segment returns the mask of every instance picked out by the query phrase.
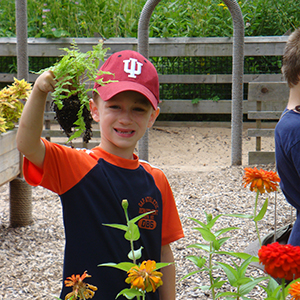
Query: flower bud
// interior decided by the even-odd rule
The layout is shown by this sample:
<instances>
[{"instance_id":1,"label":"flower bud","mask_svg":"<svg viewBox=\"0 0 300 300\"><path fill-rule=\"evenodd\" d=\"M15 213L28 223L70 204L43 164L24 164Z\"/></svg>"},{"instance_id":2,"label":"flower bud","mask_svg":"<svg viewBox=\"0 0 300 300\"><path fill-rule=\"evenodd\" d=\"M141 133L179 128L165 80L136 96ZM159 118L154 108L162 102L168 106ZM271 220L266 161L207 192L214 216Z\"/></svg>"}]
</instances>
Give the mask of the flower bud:
<instances>
[{"instance_id":1,"label":"flower bud","mask_svg":"<svg viewBox=\"0 0 300 300\"><path fill-rule=\"evenodd\" d=\"M127 199L123 199L122 202L122 206L124 210L127 210L128 206L128 202Z\"/></svg>"}]
</instances>

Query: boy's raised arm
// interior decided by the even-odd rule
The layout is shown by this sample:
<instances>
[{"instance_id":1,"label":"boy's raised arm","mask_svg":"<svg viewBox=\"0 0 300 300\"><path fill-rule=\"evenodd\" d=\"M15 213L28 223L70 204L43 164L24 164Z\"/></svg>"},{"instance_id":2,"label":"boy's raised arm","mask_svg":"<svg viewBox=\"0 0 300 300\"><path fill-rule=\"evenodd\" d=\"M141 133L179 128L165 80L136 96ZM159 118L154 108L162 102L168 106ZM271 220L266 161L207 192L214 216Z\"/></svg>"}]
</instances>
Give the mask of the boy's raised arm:
<instances>
[{"instance_id":1,"label":"boy's raised arm","mask_svg":"<svg viewBox=\"0 0 300 300\"><path fill-rule=\"evenodd\" d=\"M44 73L38 77L35 83L32 91L24 107L21 118L20 117L19 127L16 140L18 149L21 153L25 155L27 159L37 166L42 168L45 154L45 147L43 143L40 138L42 133L43 127L44 112L46 100L48 92L54 91L55 83L53 72L49 71Z\"/></svg>"}]
</instances>

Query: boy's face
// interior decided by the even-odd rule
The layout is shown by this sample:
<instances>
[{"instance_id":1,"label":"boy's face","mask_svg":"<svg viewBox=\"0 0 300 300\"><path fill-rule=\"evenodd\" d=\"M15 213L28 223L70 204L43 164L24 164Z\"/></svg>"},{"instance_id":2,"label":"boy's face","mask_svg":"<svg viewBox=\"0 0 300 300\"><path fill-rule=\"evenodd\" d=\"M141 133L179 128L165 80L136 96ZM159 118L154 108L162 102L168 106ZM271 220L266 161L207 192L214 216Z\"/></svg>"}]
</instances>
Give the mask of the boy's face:
<instances>
[{"instance_id":1,"label":"boy's face","mask_svg":"<svg viewBox=\"0 0 300 300\"><path fill-rule=\"evenodd\" d=\"M144 134L146 130L152 126L159 113L159 108L155 111L147 98L141 94L133 91L126 91L118 94L113 97L108 101L104 101L97 95L95 100L90 100L91 113L95 121L99 122L101 134L101 141L100 145L105 151L124 158L132 159L132 155L137 142Z\"/></svg>"}]
</instances>

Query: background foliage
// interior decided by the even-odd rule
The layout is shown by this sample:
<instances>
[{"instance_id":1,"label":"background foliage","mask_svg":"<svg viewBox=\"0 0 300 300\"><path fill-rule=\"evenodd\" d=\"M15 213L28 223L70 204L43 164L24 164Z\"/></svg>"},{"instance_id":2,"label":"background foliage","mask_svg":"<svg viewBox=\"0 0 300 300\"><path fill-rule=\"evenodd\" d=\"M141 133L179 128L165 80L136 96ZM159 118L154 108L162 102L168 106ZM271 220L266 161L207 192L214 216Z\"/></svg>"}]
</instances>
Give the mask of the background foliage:
<instances>
[{"instance_id":1,"label":"background foliage","mask_svg":"<svg viewBox=\"0 0 300 300\"><path fill-rule=\"evenodd\" d=\"M71 37L102 37L107 39L113 37L137 37L138 22L141 12L146 0L58 0L54 1L46 0L27 0L28 12L28 37L44 37L50 38ZM149 28L151 37L225 37L232 36L233 32L231 15L226 5L220 0L161 0L152 15ZM244 16L245 36L270 36L286 34L300 26L300 11L298 7L298 1L274 0L237 0ZM151 59L160 74L232 74L232 57L152 57ZM231 99L231 84L160 84L160 98L165 100L172 99L184 99L193 101ZM281 72L281 56L272 57L266 56L245 57L244 74L277 74ZM0 11L0 37L14 37L16 32L15 25L15 0L1 0ZM58 59L54 57L29 57L29 71L35 71L52 66ZM17 73L16 57L0 57L0 73ZM191 115L178 115L175 119L191 120ZM244 84L244 99L247 99L247 84ZM220 116L209 116L210 120L220 120ZM206 115L197 115L195 119L203 118L207 119ZM0 83L0 87L5 84Z\"/></svg>"},{"instance_id":2,"label":"background foliage","mask_svg":"<svg viewBox=\"0 0 300 300\"><path fill-rule=\"evenodd\" d=\"M137 37L137 30L140 13L146 1L142 0L58 0L54 1L46 0L28 0L28 37L88 37L101 36L105 38L116 37ZM201 37L232 36L232 21L230 13L227 8L221 0L201 0L189 1L185 0L167 1L162 0L156 8L150 22L150 37ZM281 35L300 26L300 13L298 1L274 0L239 0L245 22L245 36L258 36ZM15 0L1 0L0 15L0 37L15 37Z\"/></svg>"}]
</instances>

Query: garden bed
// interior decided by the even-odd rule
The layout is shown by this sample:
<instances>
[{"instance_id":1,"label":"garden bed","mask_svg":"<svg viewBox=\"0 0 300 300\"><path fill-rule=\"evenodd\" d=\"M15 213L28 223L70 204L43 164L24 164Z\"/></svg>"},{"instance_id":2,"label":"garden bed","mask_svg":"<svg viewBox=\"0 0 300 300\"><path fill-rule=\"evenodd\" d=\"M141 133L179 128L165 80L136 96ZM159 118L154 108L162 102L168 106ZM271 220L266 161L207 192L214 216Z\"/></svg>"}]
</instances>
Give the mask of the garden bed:
<instances>
[{"instance_id":1,"label":"garden bed","mask_svg":"<svg viewBox=\"0 0 300 300\"><path fill-rule=\"evenodd\" d=\"M18 176L20 172L20 154L17 149L16 142L16 138L17 130L15 129L4 133L0 134L0 146L1 144L0 151L0 186L5 183L12 180Z\"/></svg>"}]
</instances>

